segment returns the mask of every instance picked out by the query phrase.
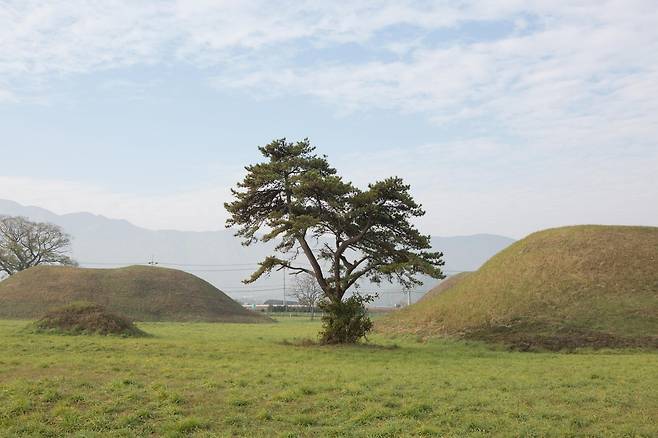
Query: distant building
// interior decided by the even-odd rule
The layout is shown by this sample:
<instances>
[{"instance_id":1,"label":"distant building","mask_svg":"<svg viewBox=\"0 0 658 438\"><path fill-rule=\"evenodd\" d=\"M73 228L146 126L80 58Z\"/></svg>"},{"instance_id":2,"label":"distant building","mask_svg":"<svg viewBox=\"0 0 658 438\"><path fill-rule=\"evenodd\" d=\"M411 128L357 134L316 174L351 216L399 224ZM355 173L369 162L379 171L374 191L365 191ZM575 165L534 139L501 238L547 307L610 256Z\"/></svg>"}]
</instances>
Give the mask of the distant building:
<instances>
[{"instance_id":1,"label":"distant building","mask_svg":"<svg viewBox=\"0 0 658 438\"><path fill-rule=\"evenodd\" d=\"M273 306L281 306L285 305L292 306L298 306L300 302L290 300L286 300L284 304L284 300L272 299L268 299L263 303L264 305Z\"/></svg>"}]
</instances>

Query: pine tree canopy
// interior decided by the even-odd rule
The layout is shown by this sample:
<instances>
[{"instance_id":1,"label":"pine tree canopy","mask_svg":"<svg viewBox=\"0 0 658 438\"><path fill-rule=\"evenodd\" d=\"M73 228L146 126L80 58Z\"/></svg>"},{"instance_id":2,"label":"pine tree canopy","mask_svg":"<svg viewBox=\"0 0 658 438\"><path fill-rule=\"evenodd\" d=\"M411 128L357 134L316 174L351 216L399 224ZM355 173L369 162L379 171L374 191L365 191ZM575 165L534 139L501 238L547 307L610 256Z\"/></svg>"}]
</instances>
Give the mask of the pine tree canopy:
<instances>
[{"instance_id":1,"label":"pine tree canopy","mask_svg":"<svg viewBox=\"0 0 658 438\"><path fill-rule=\"evenodd\" d=\"M383 281L396 282L405 287L423 284L417 277L422 274L435 278L442 278L443 253L431 251L430 237L420 233L410 221L425 214L421 206L415 202L410 193L410 186L405 184L401 178L393 177L369 184L365 191L343 180L329 163L326 156L318 156L308 139L289 143L284 137L258 149L266 160L246 167L247 174L232 192L235 200L225 204L229 217L226 227L235 227L244 244L249 245L259 241L277 241L276 254L266 258L246 282L250 283L275 269L288 269L294 273L307 273L313 275L328 298L335 302L341 301L346 291L365 278L377 284ZM308 259L308 264L296 262L301 253Z\"/></svg>"}]
</instances>

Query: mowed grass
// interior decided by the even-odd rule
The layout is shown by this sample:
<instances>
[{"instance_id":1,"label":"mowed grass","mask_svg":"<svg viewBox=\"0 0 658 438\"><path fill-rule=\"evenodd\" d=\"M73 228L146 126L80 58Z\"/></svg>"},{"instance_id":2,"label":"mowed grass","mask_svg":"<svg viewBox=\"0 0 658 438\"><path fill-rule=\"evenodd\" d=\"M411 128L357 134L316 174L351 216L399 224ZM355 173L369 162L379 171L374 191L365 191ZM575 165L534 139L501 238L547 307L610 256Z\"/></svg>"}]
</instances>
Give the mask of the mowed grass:
<instances>
[{"instance_id":1,"label":"mowed grass","mask_svg":"<svg viewBox=\"0 0 658 438\"><path fill-rule=\"evenodd\" d=\"M658 354L653 352L613 351L582 352L575 354L509 352L492 350L481 344L439 340L422 343L412 338L393 339L373 336L372 345L343 347L302 346L292 340L315 337L319 324L285 317L277 324L148 323L138 325L154 337L132 338L30 334L21 331L27 321L0 321L0 436L141 436L339 436L362 437L433 436L658 436Z\"/></svg>"}]
</instances>

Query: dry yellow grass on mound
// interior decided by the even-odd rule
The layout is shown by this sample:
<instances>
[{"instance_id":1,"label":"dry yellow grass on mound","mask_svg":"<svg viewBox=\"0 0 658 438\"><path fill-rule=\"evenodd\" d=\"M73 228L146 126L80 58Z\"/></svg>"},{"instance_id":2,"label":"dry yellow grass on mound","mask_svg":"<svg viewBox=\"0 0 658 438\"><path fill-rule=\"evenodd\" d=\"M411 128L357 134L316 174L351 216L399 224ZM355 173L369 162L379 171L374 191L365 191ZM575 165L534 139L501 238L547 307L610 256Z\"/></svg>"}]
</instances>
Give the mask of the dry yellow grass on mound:
<instances>
[{"instance_id":1,"label":"dry yellow grass on mound","mask_svg":"<svg viewBox=\"0 0 658 438\"><path fill-rule=\"evenodd\" d=\"M62 306L75 301L84 301L101 305L110 311L121 314L138 321L195 321L218 322L273 322L269 318L246 309L209 283L191 274L179 270L140 266L134 266L117 269L93 269L57 266L37 266L16 274L0 283L0 318L14 318L33 319L39 317L50 308Z\"/></svg>"},{"instance_id":2,"label":"dry yellow grass on mound","mask_svg":"<svg viewBox=\"0 0 658 438\"><path fill-rule=\"evenodd\" d=\"M593 347L638 346L658 347L658 227L646 227L583 225L551 229L537 232L515 243L492 258L476 272L459 279L449 289L378 321L377 329L386 333L409 333L428 337L443 335L498 341L524 349L537 347L555 349L589 346Z\"/></svg>"}]
</instances>

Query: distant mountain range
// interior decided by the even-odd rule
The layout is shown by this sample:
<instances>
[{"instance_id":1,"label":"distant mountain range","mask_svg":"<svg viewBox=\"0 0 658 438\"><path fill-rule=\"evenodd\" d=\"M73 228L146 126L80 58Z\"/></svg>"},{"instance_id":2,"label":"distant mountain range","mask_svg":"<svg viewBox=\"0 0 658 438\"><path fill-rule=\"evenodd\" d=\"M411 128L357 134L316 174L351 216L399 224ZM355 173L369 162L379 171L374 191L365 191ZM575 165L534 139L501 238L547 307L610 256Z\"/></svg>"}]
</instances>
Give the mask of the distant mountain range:
<instances>
[{"instance_id":1,"label":"distant mountain range","mask_svg":"<svg viewBox=\"0 0 658 438\"><path fill-rule=\"evenodd\" d=\"M24 216L32 220L57 224L73 237L72 246L72 256L84 267L115 267L154 262L161 266L181 269L199 276L236 299L247 302L260 302L269 298L282 299L285 278L282 273L276 273L251 285L245 285L240 282L256 269L256 264L269 254L273 245L260 244L244 247L230 230L224 230L201 232L162 230L155 231L142 228L125 221L87 213L76 213L59 215L42 208L22 205L8 200L0 200L0 215ZM478 234L470 236L432 237L432 244L435 249L444 252L446 274L477 269L490 257L513 242L512 238L487 234ZM379 305L395 304L404 300L399 288L394 285L381 285ZM431 279L414 294L414 301L437 282ZM286 288L289 292L295 276L288 276Z\"/></svg>"}]
</instances>

